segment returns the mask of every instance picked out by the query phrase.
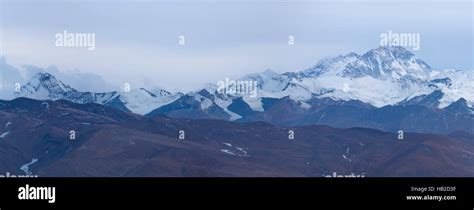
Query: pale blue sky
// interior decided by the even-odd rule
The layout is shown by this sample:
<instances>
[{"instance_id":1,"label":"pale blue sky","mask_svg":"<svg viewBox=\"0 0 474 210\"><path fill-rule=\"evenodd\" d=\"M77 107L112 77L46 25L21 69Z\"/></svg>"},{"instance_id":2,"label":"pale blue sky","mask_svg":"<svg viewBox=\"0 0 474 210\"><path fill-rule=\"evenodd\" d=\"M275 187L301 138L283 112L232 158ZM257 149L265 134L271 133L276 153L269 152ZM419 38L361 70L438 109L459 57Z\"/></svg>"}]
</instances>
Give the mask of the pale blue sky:
<instances>
[{"instance_id":1,"label":"pale blue sky","mask_svg":"<svg viewBox=\"0 0 474 210\"><path fill-rule=\"evenodd\" d=\"M68 1L48 0L1 0L1 55L6 56L8 62L14 65L29 64L45 67L56 64L61 71L72 71L78 69L82 72L94 73L101 76L111 85L118 86L126 82L139 86L159 85L168 89L185 91L198 88L206 82L213 83L226 77L237 77L253 72L259 72L269 68L277 72L298 71L312 66L322 57L348 53L352 51L361 54L378 46L381 34L389 31L404 33L421 33L421 50L413 52L435 68L473 69L473 1L382 1L282 1L253 1L247 0L207 1L155 1L151 0L131 1L86 1L72 0ZM89 51L84 48L55 48L55 34L65 31L96 34L96 51ZM295 36L295 45L289 47L287 43L289 34ZM178 35L185 35L186 46L178 45Z\"/></svg>"}]
</instances>

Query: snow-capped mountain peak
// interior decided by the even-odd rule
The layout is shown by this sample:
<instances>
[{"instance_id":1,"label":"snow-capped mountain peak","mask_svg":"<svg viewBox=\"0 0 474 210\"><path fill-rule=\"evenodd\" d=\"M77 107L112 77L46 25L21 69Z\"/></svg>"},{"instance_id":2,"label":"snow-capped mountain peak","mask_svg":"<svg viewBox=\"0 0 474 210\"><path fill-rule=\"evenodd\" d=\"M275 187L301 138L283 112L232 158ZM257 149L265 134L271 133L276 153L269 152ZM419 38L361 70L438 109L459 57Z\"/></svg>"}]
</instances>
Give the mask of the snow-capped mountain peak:
<instances>
[{"instance_id":1,"label":"snow-capped mountain peak","mask_svg":"<svg viewBox=\"0 0 474 210\"><path fill-rule=\"evenodd\" d=\"M16 97L26 97L41 100L57 100L62 99L82 104L87 103L97 103L104 104L116 97L118 92L90 93L92 92L81 92L65 84L60 80L53 75L49 73L45 72L39 72L33 76L31 80L21 87L19 92L15 92Z\"/></svg>"},{"instance_id":2,"label":"snow-capped mountain peak","mask_svg":"<svg viewBox=\"0 0 474 210\"><path fill-rule=\"evenodd\" d=\"M135 113L141 114L145 114L156 108L168 104L183 95L179 93L174 94L164 89L160 88L147 89L143 88L133 89L128 92L121 92L120 95L117 91L111 92L96 93L94 92L81 92L67 85L48 72L39 72L32 77L31 80L21 87L19 92L15 92L15 96L20 97L26 97L41 100L58 100L62 99L82 104L89 103L93 103L104 104L117 107L123 110L129 110Z\"/></svg>"},{"instance_id":3,"label":"snow-capped mountain peak","mask_svg":"<svg viewBox=\"0 0 474 210\"><path fill-rule=\"evenodd\" d=\"M16 93L19 96L23 96L27 97L28 96L33 98L42 100L47 99L53 99L51 100L61 99L66 93L71 92L76 92L76 90L65 84L52 75L46 72L40 72L34 75L30 81L21 87L20 92Z\"/></svg>"},{"instance_id":4,"label":"snow-capped mountain peak","mask_svg":"<svg viewBox=\"0 0 474 210\"><path fill-rule=\"evenodd\" d=\"M379 79L398 79L404 76L409 76L419 78L428 78L431 67L422 60L417 58L413 53L403 47L395 46L389 47L385 46L372 49L364 54L357 60L348 64L344 70L338 75L346 77L353 77L358 78L366 76L370 76Z\"/></svg>"},{"instance_id":5,"label":"snow-capped mountain peak","mask_svg":"<svg viewBox=\"0 0 474 210\"><path fill-rule=\"evenodd\" d=\"M314 67L299 72L282 74L291 79L281 96L290 95L291 99L298 95L303 99L310 97L316 97L321 98L328 97L341 100L358 100L379 107L396 104L403 101L407 101L417 96L428 95L434 91L438 90L442 93L433 104L440 108L446 107L463 96L469 104L474 104L474 89L470 80L473 75L473 71L461 71L447 70L437 71L432 69L429 65L409 51L402 47L379 47L368 51L360 56L354 53L321 59Z\"/></svg>"},{"instance_id":6,"label":"snow-capped mountain peak","mask_svg":"<svg viewBox=\"0 0 474 210\"><path fill-rule=\"evenodd\" d=\"M422 60L418 58L411 52L402 47L396 46L383 46L368 51L362 55L359 55L353 52L343 55L332 57L327 57L322 59L314 66L308 69L295 73L288 73L284 74L296 78L312 78L322 76L338 76L350 78L359 78L369 76L378 79L399 79L402 77L406 76L425 79L430 75L431 67Z\"/></svg>"},{"instance_id":7,"label":"snow-capped mountain peak","mask_svg":"<svg viewBox=\"0 0 474 210\"><path fill-rule=\"evenodd\" d=\"M160 112L178 114L173 112L174 109L184 109L182 117L189 113L189 109L197 110L199 115L217 115L221 118L238 119L243 116L234 111L239 109L242 113L253 112L265 112L264 104L268 102L268 98L279 99L286 97L296 102L306 102L312 99L330 98L334 100L350 101L355 100L377 107L382 107L388 105L407 105L416 104L434 108L444 108L462 98L469 107L474 107L474 71L446 70L435 70L411 52L401 47L378 47L360 55L352 52L347 54L322 59L313 67L297 72L290 72L281 74L269 69L258 73L249 74L235 80L225 78L225 90L230 90L222 93L222 80L216 84L207 84L201 89L184 94L180 93L173 93L161 88L143 88L133 89L128 92L114 92L100 93L80 92L62 82L49 73L43 72L37 74L15 95L42 100L52 100L63 99L78 103L98 103L116 107L120 109L144 115L156 110ZM237 90L236 86L244 84L251 85L244 91L232 93L232 87Z\"/></svg>"}]
</instances>

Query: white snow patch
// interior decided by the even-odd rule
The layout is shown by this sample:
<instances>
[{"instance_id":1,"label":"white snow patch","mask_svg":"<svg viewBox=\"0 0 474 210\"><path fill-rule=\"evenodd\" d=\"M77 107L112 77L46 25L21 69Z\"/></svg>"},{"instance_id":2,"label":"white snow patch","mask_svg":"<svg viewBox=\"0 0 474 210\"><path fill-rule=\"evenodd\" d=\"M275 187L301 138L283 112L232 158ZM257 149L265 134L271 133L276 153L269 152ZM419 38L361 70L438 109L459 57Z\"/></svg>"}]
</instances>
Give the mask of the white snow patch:
<instances>
[{"instance_id":1,"label":"white snow patch","mask_svg":"<svg viewBox=\"0 0 474 210\"><path fill-rule=\"evenodd\" d=\"M243 156L248 156L247 152L242 148L240 147L234 147L245 155Z\"/></svg>"},{"instance_id":2,"label":"white snow patch","mask_svg":"<svg viewBox=\"0 0 474 210\"><path fill-rule=\"evenodd\" d=\"M21 166L20 169L20 170L25 171L23 172L27 175L31 175L32 173L33 172L29 171L29 166L37 162L39 160L34 158L33 158L31 162Z\"/></svg>"},{"instance_id":3,"label":"white snow patch","mask_svg":"<svg viewBox=\"0 0 474 210\"><path fill-rule=\"evenodd\" d=\"M221 149L222 152L236 156L243 157L249 157L248 153L243 148L235 146L235 148L232 144L224 142L223 144L230 148L238 150L233 152L229 149Z\"/></svg>"},{"instance_id":4,"label":"white snow patch","mask_svg":"<svg viewBox=\"0 0 474 210\"><path fill-rule=\"evenodd\" d=\"M5 126L4 125L4 129L6 129L13 123L11 122L7 122Z\"/></svg>"},{"instance_id":5,"label":"white snow patch","mask_svg":"<svg viewBox=\"0 0 474 210\"><path fill-rule=\"evenodd\" d=\"M302 101L299 102L301 107L305 109L307 109L311 108L311 104L310 106L309 104Z\"/></svg>"},{"instance_id":6,"label":"white snow patch","mask_svg":"<svg viewBox=\"0 0 474 210\"><path fill-rule=\"evenodd\" d=\"M236 154L229 150L225 149L221 149L221 151L230 155L237 156Z\"/></svg>"},{"instance_id":7,"label":"white snow patch","mask_svg":"<svg viewBox=\"0 0 474 210\"><path fill-rule=\"evenodd\" d=\"M174 101L181 96L178 94L167 94L164 90L160 90L150 91L144 88L138 89L133 89L128 92L125 92L120 95L120 99L131 112L138 114L143 115L148 113L155 109L168 104Z\"/></svg>"},{"instance_id":8,"label":"white snow patch","mask_svg":"<svg viewBox=\"0 0 474 210\"><path fill-rule=\"evenodd\" d=\"M233 121L242 118L242 116L238 115L239 114L233 112L229 110L228 111L228 107L231 103L232 105L232 100L225 100L218 98L217 97L214 101L216 104L218 106L224 110L224 111L230 115L230 120Z\"/></svg>"},{"instance_id":9,"label":"white snow patch","mask_svg":"<svg viewBox=\"0 0 474 210\"><path fill-rule=\"evenodd\" d=\"M351 159L347 158L344 154L342 156L344 159L349 161L350 163L351 161Z\"/></svg>"},{"instance_id":10,"label":"white snow patch","mask_svg":"<svg viewBox=\"0 0 474 210\"><path fill-rule=\"evenodd\" d=\"M261 98L253 98L248 96L244 96L243 99L250 107L252 110L259 111L264 111L263 104L261 101Z\"/></svg>"},{"instance_id":11,"label":"white snow patch","mask_svg":"<svg viewBox=\"0 0 474 210\"><path fill-rule=\"evenodd\" d=\"M467 153L471 155L474 155L474 153L463 149L460 151Z\"/></svg>"},{"instance_id":12,"label":"white snow patch","mask_svg":"<svg viewBox=\"0 0 474 210\"><path fill-rule=\"evenodd\" d=\"M0 138L4 138L11 132L5 132L1 134L0 137Z\"/></svg>"}]
</instances>

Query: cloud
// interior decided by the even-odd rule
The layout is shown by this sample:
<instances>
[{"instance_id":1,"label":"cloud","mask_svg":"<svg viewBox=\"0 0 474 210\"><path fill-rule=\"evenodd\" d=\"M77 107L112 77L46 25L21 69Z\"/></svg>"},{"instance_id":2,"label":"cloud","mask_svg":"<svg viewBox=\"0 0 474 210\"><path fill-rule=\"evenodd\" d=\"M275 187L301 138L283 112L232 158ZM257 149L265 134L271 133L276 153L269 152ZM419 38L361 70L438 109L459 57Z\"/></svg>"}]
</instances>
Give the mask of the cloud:
<instances>
[{"instance_id":1,"label":"cloud","mask_svg":"<svg viewBox=\"0 0 474 210\"><path fill-rule=\"evenodd\" d=\"M320 57L344 54L352 51L361 53L378 46L380 33L391 31L421 34L421 50L416 54L435 68L472 68L473 48L465 43L472 43L472 2L422 2L400 3L396 1L337 1L333 3L325 1L232 1L218 2L205 0L197 1L146 1L92 2L88 1L60 2L53 4L25 1L17 3L7 0L2 11L2 50L12 63L20 66L27 63L45 67L54 65L61 70L58 76L70 81L78 89L89 90L102 87L104 80L116 90L126 82L135 87L159 86L169 90L185 92L227 77L233 78L270 68L277 72L298 71L314 65ZM54 34L64 31L96 33L96 51L89 51L83 48L59 48L54 46ZM290 48L285 45L290 34L295 36L295 45ZM182 34L186 36L186 46L178 46L177 37ZM82 80L65 74L75 72L79 68L81 73L75 75L88 79Z\"/></svg>"},{"instance_id":2,"label":"cloud","mask_svg":"<svg viewBox=\"0 0 474 210\"><path fill-rule=\"evenodd\" d=\"M100 92L104 92L116 90L113 86L109 85L100 75L86 72L85 73L78 70L72 71L62 71L56 66L51 66L44 68L33 65L21 65L20 67L16 67L7 63L7 58L3 55L0 59L0 74L2 78L0 85L0 98L7 99L12 99L15 88L15 84L18 83L22 85L26 84L36 74L40 72L47 72L55 76L56 78L79 91Z\"/></svg>"},{"instance_id":3,"label":"cloud","mask_svg":"<svg viewBox=\"0 0 474 210\"><path fill-rule=\"evenodd\" d=\"M87 73L80 72L79 70L71 71L61 71L57 66L53 65L46 68L42 68L34 65L23 65L21 69L23 69L24 73L24 78L27 79L32 77L39 72L47 72L53 75L58 79L79 91L86 92L84 91L95 92L101 92L112 91L113 87L108 84L102 77L96 74L85 72Z\"/></svg>"}]
</instances>

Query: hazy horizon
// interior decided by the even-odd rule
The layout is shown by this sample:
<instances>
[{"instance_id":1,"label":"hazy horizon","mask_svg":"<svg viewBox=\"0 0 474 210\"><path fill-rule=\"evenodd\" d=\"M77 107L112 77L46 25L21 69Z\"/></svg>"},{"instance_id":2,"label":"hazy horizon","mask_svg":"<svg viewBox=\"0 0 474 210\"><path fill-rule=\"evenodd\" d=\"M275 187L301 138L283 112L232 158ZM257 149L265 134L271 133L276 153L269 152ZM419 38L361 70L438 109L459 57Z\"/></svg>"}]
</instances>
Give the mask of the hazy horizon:
<instances>
[{"instance_id":1,"label":"hazy horizon","mask_svg":"<svg viewBox=\"0 0 474 210\"><path fill-rule=\"evenodd\" d=\"M1 0L1 56L5 56L9 64L14 66L31 65L46 68L51 66L59 72L86 75L97 80L93 88L116 88L126 82L131 83L135 87L157 86L174 91L188 91L197 89L207 83L214 83L227 77L236 78L248 74L271 69L279 73L300 71L313 66L321 58L354 52L361 54L379 46L380 34L390 31L397 33L419 33L421 37L421 47L419 51L409 50L436 69L473 69L473 46L465 43L473 43L472 9L473 3L468 1L449 2L404 2L390 1L362 4L357 1L326 2L322 1L268 1L255 3L246 1L181 1L177 2L161 1L118 2L64 1L21 1ZM96 45L94 51L83 48L64 48L55 46L55 34L64 32L76 33L95 33ZM78 90L88 90L92 85L78 83ZM288 38L291 34L295 39L294 45L288 45ZM178 45L180 35L185 36L185 45Z\"/></svg>"}]
</instances>

